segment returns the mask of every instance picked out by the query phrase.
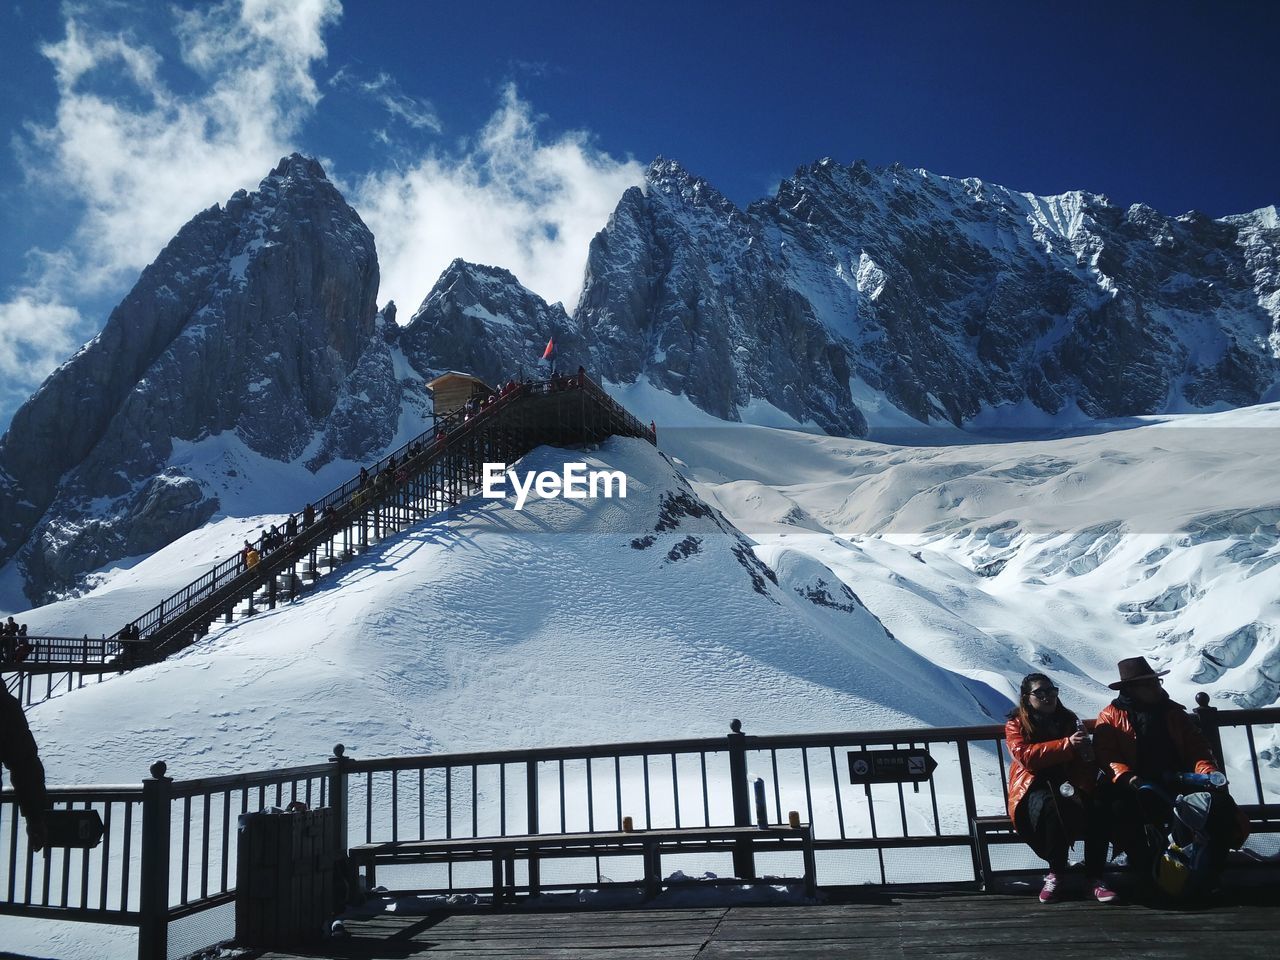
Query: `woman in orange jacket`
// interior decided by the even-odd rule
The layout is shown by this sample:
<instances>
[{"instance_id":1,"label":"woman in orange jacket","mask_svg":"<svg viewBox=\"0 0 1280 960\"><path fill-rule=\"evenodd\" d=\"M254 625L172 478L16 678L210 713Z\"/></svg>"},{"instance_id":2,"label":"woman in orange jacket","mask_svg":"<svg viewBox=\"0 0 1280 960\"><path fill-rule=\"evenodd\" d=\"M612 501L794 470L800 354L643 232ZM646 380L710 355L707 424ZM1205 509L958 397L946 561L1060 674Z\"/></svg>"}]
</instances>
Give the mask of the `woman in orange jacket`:
<instances>
[{"instance_id":1,"label":"woman in orange jacket","mask_svg":"<svg viewBox=\"0 0 1280 960\"><path fill-rule=\"evenodd\" d=\"M1102 881L1108 846L1107 827L1097 793L1099 772L1091 754L1089 738L1078 725L1078 716L1059 702L1057 689L1046 675L1034 672L1022 680L1018 707L1010 713L1005 729L1005 740L1012 759L1008 792L1008 813L1019 836L1050 866L1038 899L1043 903L1057 901L1072 842L1080 836L1085 839L1085 865L1090 890L1097 901L1107 903L1117 896Z\"/></svg>"}]
</instances>

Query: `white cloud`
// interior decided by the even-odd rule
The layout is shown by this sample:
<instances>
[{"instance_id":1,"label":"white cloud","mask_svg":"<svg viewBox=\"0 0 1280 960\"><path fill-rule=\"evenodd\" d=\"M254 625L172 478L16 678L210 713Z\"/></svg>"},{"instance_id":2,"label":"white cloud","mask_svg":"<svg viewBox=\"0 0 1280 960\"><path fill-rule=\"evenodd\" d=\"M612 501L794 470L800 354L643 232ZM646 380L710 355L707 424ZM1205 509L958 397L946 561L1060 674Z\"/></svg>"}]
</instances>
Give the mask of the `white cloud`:
<instances>
[{"instance_id":1,"label":"white cloud","mask_svg":"<svg viewBox=\"0 0 1280 960\"><path fill-rule=\"evenodd\" d=\"M343 67L328 82L329 86L353 91L370 98L390 114L392 118L400 120L413 130L427 130L437 133L441 132L442 126L434 106L429 101L406 94L395 79L384 71L371 80L361 79L349 68ZM384 131L380 131L383 136L383 142L391 142Z\"/></svg>"},{"instance_id":2,"label":"white cloud","mask_svg":"<svg viewBox=\"0 0 1280 960\"><path fill-rule=\"evenodd\" d=\"M625 189L643 181L643 166L631 160L619 161L596 148L585 133L571 132L554 139L541 139L531 107L509 85L496 112L461 157L430 154L416 164L399 169L374 172L357 183L348 197L376 236L382 279L380 302L394 298L406 319L417 307L444 268L456 257L510 269L525 285L549 301L561 300L572 311L580 291L590 239L603 227Z\"/></svg>"},{"instance_id":3,"label":"white cloud","mask_svg":"<svg viewBox=\"0 0 1280 960\"><path fill-rule=\"evenodd\" d=\"M92 8L65 7L65 37L41 50L53 66L58 96L57 112L49 123L29 126L18 150L30 182L81 203L84 212L66 248L53 257L32 250L27 283L0 302L0 339L23 386L33 387L65 353L73 303L123 289L196 211L222 201L240 187L251 187L291 148L300 126L320 98L309 69L325 52L322 30L341 15L337 0L226 0L213 6L173 13L182 62L208 80L195 94L177 94L163 81L163 57L126 31L105 29L90 21ZM109 78L112 95L100 92Z\"/></svg>"},{"instance_id":4,"label":"white cloud","mask_svg":"<svg viewBox=\"0 0 1280 960\"><path fill-rule=\"evenodd\" d=\"M36 382L65 359L77 344L75 334L81 323L79 311L73 307L49 298L45 292L34 288L24 288L0 305L0 380L4 385L4 393L19 401L28 392L27 385Z\"/></svg>"},{"instance_id":5,"label":"white cloud","mask_svg":"<svg viewBox=\"0 0 1280 960\"><path fill-rule=\"evenodd\" d=\"M230 0L209 8L174 12L183 63L210 78L209 86L194 96L175 95L160 77L161 56L122 33L109 34L69 18L65 38L42 49L56 70L59 104L53 124L31 130L43 177L51 179L87 205L74 242L83 259L81 281L90 292L119 283L122 275L144 267L196 210L220 202L240 187L251 186L289 149L300 124L320 99L309 68L325 52L320 30L341 12L335 0ZM122 67L133 85L132 97L103 97L89 83L99 71L118 71Z\"/></svg>"}]
</instances>

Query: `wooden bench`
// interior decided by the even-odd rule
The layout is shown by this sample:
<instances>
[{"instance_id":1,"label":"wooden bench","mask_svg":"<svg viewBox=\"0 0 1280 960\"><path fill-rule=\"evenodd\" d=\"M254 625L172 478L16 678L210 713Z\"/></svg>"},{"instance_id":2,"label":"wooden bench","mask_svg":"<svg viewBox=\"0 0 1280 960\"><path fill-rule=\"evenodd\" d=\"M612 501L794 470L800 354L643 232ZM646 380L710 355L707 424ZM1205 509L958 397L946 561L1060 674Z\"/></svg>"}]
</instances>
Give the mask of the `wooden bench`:
<instances>
[{"instance_id":1,"label":"wooden bench","mask_svg":"<svg viewBox=\"0 0 1280 960\"><path fill-rule=\"evenodd\" d=\"M358 845L348 852L353 867L364 867L369 888L375 886L377 866L491 861L494 902L499 903L515 893L515 862L522 859L531 862L529 892L533 895L540 893L536 860L546 858L640 856L643 862L645 897L656 897L663 883L661 864L662 855L712 852L723 853L747 848L753 853L799 851L802 855L806 896L816 895L816 873L812 832L810 825L791 826L698 827L616 832L550 834L438 840L398 841Z\"/></svg>"},{"instance_id":2,"label":"wooden bench","mask_svg":"<svg viewBox=\"0 0 1280 960\"><path fill-rule=\"evenodd\" d=\"M977 853L978 879L981 889L987 889L993 873L990 861L989 844L994 843L1022 842L1014 830L1012 822L1007 815L974 817L970 825L972 839ZM1251 834L1280 833L1280 804L1240 804L1239 809L1249 822Z\"/></svg>"}]
</instances>

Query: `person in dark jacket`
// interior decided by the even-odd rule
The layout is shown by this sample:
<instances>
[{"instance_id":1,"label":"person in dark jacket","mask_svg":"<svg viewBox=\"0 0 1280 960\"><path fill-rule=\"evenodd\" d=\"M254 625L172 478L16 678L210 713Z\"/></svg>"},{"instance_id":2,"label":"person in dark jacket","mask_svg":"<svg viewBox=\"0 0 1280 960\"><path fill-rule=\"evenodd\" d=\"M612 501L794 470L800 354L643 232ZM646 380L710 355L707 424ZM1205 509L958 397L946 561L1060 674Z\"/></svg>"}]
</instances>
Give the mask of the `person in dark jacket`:
<instances>
[{"instance_id":1,"label":"person in dark jacket","mask_svg":"<svg viewBox=\"0 0 1280 960\"><path fill-rule=\"evenodd\" d=\"M1059 701L1057 688L1045 674L1035 672L1022 679L1018 706L1009 714L1005 729L1005 741L1011 757L1007 810L1019 836L1050 866L1038 899L1044 904L1059 900L1070 849L1075 838L1083 836L1087 885L1097 902L1108 903L1117 897L1101 878L1107 860L1108 840L1105 813L1099 801L1099 769L1094 761L1088 736L1078 728L1078 716Z\"/></svg>"},{"instance_id":2,"label":"person in dark jacket","mask_svg":"<svg viewBox=\"0 0 1280 960\"><path fill-rule=\"evenodd\" d=\"M1100 712L1094 732L1097 757L1104 773L1122 789L1115 791L1114 812L1117 838L1136 870L1148 875L1158 852L1149 842L1146 826L1155 826L1159 835L1173 825L1171 808L1156 792L1142 789L1148 784L1168 790L1167 779L1179 773L1215 774L1222 771L1211 747L1182 706L1171 699L1159 679L1169 671L1155 671L1142 656L1119 661L1120 680L1109 685L1119 695ZM1248 823L1225 790L1215 793L1208 833L1213 845L1215 871L1225 864L1227 850L1242 845L1249 834Z\"/></svg>"},{"instance_id":3,"label":"person in dark jacket","mask_svg":"<svg viewBox=\"0 0 1280 960\"><path fill-rule=\"evenodd\" d=\"M0 684L0 761L9 770L13 787L17 794L19 808L26 823L26 832L31 849L38 851L43 848L46 838L45 810L47 806L44 769L38 755L37 748L20 703Z\"/></svg>"}]
</instances>

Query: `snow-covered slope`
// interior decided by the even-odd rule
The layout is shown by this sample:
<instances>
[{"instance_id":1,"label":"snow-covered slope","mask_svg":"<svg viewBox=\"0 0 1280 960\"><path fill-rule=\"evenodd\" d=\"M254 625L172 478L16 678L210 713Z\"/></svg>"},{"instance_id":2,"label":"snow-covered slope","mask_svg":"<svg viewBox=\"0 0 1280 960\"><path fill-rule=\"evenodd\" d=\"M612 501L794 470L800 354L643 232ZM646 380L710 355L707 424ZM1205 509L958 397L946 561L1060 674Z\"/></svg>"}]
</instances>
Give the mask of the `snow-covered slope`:
<instances>
[{"instance_id":1,"label":"snow-covered slope","mask_svg":"<svg viewBox=\"0 0 1280 960\"><path fill-rule=\"evenodd\" d=\"M1011 681L1032 669L1048 669L1092 707L1102 705L1117 659L1139 652L1172 669L1171 688L1188 703L1200 689L1239 707L1271 705L1280 697L1280 499L1274 485L1274 467L1280 460L1280 406L1273 404L1224 413L1097 426L1099 432L1054 440L902 447L759 428L689 428L663 431L664 446L685 463L698 491L762 545L756 551L766 560L780 546L807 552L840 574L898 637L938 664L983 677L988 670Z\"/></svg>"},{"instance_id":2,"label":"snow-covered slope","mask_svg":"<svg viewBox=\"0 0 1280 960\"><path fill-rule=\"evenodd\" d=\"M371 550L301 602L223 628L170 660L54 699L29 714L54 783L137 782L158 758L178 777L318 761L340 740L356 756L714 735L735 715L754 733L987 723L1006 709L1020 676L1037 669L1053 675L1068 703L1089 714L1107 701L1117 659L1139 653L1170 667L1169 689L1186 704L1202 689L1224 703L1271 705L1280 690L1280 503L1273 486L1280 404L1217 414L1098 425L1094 433L1051 439L912 445L840 439L791 429L721 424L683 400L636 384L625 397L638 414L661 418L662 455L640 440L612 440L589 452L539 448L519 468L556 469L570 459L627 473L626 500L511 502L477 500ZM36 632L101 633L170 592L277 514L223 519L142 560L94 575L92 594L20 614ZM1280 746L1264 731L1257 743L1263 763L1277 764ZM6 934L33 936L28 926L6 919ZM268 510L288 510L284 499L261 501ZM67 941L67 956L94 956Z\"/></svg>"},{"instance_id":3,"label":"snow-covered slope","mask_svg":"<svg viewBox=\"0 0 1280 960\"><path fill-rule=\"evenodd\" d=\"M226 628L170 660L38 706L30 717L55 782L136 781L154 759L165 759L173 776L186 777L239 768L316 761L338 740L359 755L714 734L736 715L760 731L958 724L988 721L1006 702L984 684L939 667L890 634L834 574L808 555L775 549L764 565L737 531L699 501L671 464L642 440L612 440L584 458L591 468L623 469L629 480L626 500L532 500L518 513L510 501L478 501L370 552L304 601ZM218 541L234 541L242 529L229 522L208 535L194 534L100 588L99 605L127 598L165 578L175 559ZM75 615L97 620L102 608L86 601L32 611L31 623L80 630ZM555 469L578 454L543 447L521 461L521 469Z\"/></svg>"}]
</instances>

